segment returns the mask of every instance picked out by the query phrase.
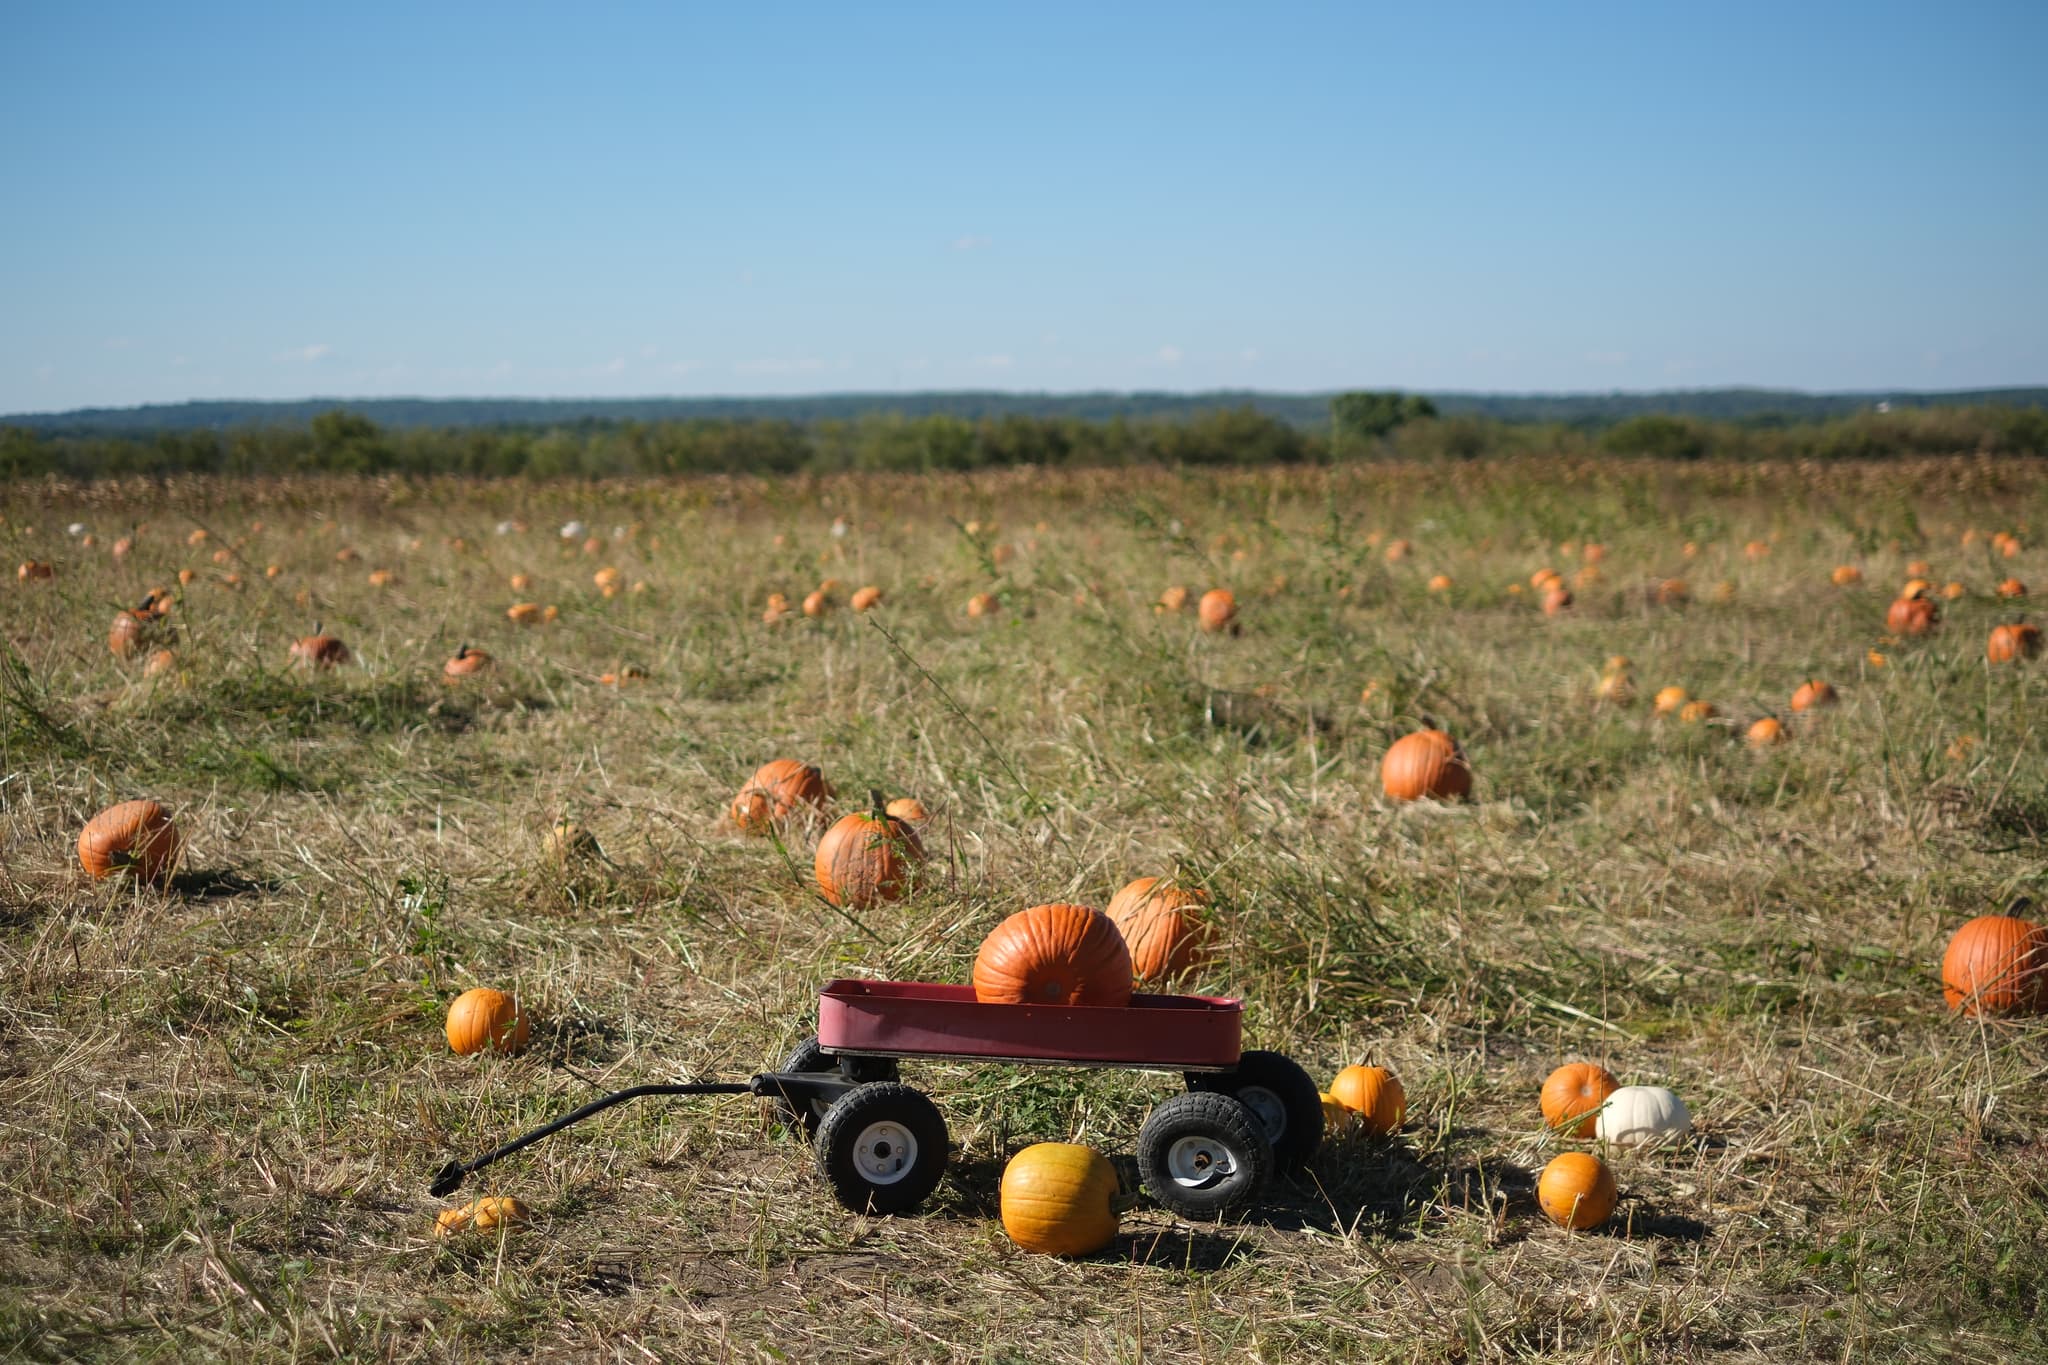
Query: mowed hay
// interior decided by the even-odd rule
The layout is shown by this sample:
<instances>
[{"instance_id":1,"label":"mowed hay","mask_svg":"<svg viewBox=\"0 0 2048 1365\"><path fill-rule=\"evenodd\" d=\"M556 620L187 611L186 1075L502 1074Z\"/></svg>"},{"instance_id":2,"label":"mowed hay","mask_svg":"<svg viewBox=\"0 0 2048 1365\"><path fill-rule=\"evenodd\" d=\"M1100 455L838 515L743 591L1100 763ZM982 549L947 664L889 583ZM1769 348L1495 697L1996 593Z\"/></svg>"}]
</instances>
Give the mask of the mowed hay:
<instances>
[{"instance_id":1,"label":"mowed hay","mask_svg":"<svg viewBox=\"0 0 2048 1365\"><path fill-rule=\"evenodd\" d=\"M1938 966L1953 929L2040 887L2048 798L2041 662L1985 663L2002 577L2037 581L2048 470L1978 459L1823 467L1511 462L1215 473L1136 471L554 485L434 481L42 485L0 493L12 562L53 562L52 580L8 584L0 722L1 1343L24 1358L766 1359L938 1360L2024 1359L2048 1279L2043 1023L1950 1014ZM742 1099L649 1100L618 1108L484 1171L452 1202L427 1196L431 1174L619 1086L772 1068L810 1031L818 985L840 974L964 982L987 930L1028 904L1102 904L1132 877L1165 873L1208 894L1209 950L1182 988L1246 998L1247 1038L1325 1077L1364 1057L1402 1078L1407 1121L1392 1137L1344 1133L1241 1223L1196 1228L1143 1201L1094 1260L1025 1258L995 1219L1006 1159L1038 1140L1128 1154L1149 1106L1181 1090L1176 1075L905 1065L947 1116L955 1164L921 1216L863 1220L833 1202L807 1149ZM1605 1224L1566 1234L1537 1209L1536 1174L1569 1143L1546 1134L1533 1097L1554 1066L1578 1057L1685 1096L1694 1130L1673 1148L1606 1150L1621 1196ZM927 864L901 902L835 910L813 893L815 829L874 790L919 794ZM184 848L169 887L84 878L74 843L92 812L137 795L175 809ZM748 775L779 753L818 763L840 796L821 819L746 839L725 812ZM1454 734L1477 776L1469 802L1392 804L1379 788L1387 745L1425 726ZM1886 641L1883 601L1827 585L1846 561L1890 585L1918 558L1969 586L1930 635ZM107 649L107 613L181 570L175 687ZM442 1019L459 993L485 984L515 995L532 1028L523 1053L450 1054ZM1648 697L1587 704L1610 654L1719 708L1697 725L1656 719ZM1193 612L1154 612L1163 584L1236 584L1242 632L1202 632ZM798 603L827 579L880 587L886 608L762 622L771 592ZM439 1210L504 1194L531 1210L517 1233L435 1237ZM1593 541L1603 574L1550 619L1526 583ZM1755 751L1743 730L1817 676L1839 696ZM318 624L349 643L347 668L292 670L287 649ZM151 527L122 559L63 538L68 522ZM543 630L505 618L512 573L558 612ZM280 574L226 587L207 556L217 542ZM2013 527L2014 557L1958 547L1969 527ZM603 595L586 537L644 591ZM549 856L558 824L589 831L603 856ZM494 666L451 687L441 669L466 644ZM382 590L335 553L351 544L397 580ZM960 533L998 524L1003 562ZM1002 611L970 622L963 604L987 592Z\"/></svg>"}]
</instances>

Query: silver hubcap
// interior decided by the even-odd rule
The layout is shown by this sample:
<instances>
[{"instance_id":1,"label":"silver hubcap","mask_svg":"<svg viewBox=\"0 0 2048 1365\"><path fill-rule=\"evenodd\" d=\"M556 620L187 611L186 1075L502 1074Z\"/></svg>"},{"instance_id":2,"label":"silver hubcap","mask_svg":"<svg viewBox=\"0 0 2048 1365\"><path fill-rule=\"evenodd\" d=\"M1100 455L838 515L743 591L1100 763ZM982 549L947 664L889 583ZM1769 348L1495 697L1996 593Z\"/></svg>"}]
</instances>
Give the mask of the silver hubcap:
<instances>
[{"instance_id":1,"label":"silver hubcap","mask_svg":"<svg viewBox=\"0 0 2048 1365\"><path fill-rule=\"evenodd\" d=\"M1286 1106L1276 1093L1264 1087L1247 1087L1236 1092L1236 1096L1256 1117L1270 1142L1278 1143L1286 1132Z\"/></svg>"},{"instance_id":2,"label":"silver hubcap","mask_svg":"<svg viewBox=\"0 0 2048 1365\"><path fill-rule=\"evenodd\" d=\"M882 1121L870 1125L861 1131L853 1149L853 1164L864 1180L875 1185L892 1185L906 1178L915 1165L919 1149L916 1138L902 1125L892 1121Z\"/></svg>"},{"instance_id":3,"label":"silver hubcap","mask_svg":"<svg viewBox=\"0 0 2048 1365\"><path fill-rule=\"evenodd\" d=\"M1202 1188L1214 1186L1231 1178L1237 1171L1237 1156L1215 1137L1203 1135L1180 1138L1169 1148L1166 1160L1167 1174L1176 1184L1185 1188Z\"/></svg>"}]
</instances>

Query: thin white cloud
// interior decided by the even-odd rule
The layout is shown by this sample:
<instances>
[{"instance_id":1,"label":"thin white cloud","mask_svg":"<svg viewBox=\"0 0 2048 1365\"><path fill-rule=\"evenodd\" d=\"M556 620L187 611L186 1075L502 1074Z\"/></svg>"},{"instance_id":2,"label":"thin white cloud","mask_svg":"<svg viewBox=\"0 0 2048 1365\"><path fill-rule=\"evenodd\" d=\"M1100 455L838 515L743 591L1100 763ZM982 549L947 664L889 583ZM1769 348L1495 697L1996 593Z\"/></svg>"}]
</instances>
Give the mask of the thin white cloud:
<instances>
[{"instance_id":1,"label":"thin white cloud","mask_svg":"<svg viewBox=\"0 0 2048 1365\"><path fill-rule=\"evenodd\" d=\"M954 251L961 252L985 249L993 245L992 238L986 235L976 234L967 234L955 238L951 244Z\"/></svg>"},{"instance_id":2,"label":"thin white cloud","mask_svg":"<svg viewBox=\"0 0 2048 1365\"><path fill-rule=\"evenodd\" d=\"M782 357L766 357L736 362L733 367L735 373L743 375L783 375L818 372L826 368L825 361L814 357L786 358Z\"/></svg>"},{"instance_id":3,"label":"thin white cloud","mask_svg":"<svg viewBox=\"0 0 2048 1365\"><path fill-rule=\"evenodd\" d=\"M1160 347L1156 353L1157 362L1168 367L1177 366L1183 358L1184 353L1178 346L1167 344Z\"/></svg>"},{"instance_id":4,"label":"thin white cloud","mask_svg":"<svg viewBox=\"0 0 2048 1365\"><path fill-rule=\"evenodd\" d=\"M327 343L314 343L305 346L288 350L280 358L308 363L315 363L331 354L333 348Z\"/></svg>"}]
</instances>

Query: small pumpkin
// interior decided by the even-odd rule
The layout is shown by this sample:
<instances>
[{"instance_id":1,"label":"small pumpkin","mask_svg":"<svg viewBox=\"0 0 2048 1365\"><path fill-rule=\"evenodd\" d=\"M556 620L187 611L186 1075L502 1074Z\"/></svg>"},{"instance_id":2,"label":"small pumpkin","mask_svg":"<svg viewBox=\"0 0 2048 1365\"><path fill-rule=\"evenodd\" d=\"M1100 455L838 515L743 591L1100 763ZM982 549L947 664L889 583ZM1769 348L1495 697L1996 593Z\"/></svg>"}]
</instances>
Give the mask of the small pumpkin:
<instances>
[{"instance_id":1,"label":"small pumpkin","mask_svg":"<svg viewBox=\"0 0 2048 1365\"><path fill-rule=\"evenodd\" d=\"M1617 672L1604 675L1596 686L1596 695L1599 701L1624 707L1633 701L1635 694L1633 680L1627 672Z\"/></svg>"},{"instance_id":2,"label":"small pumpkin","mask_svg":"<svg viewBox=\"0 0 2048 1365\"><path fill-rule=\"evenodd\" d=\"M1668 578L1658 583L1652 591L1652 598L1657 605L1680 606L1690 601L1690 590L1686 580L1679 578Z\"/></svg>"},{"instance_id":3,"label":"small pumpkin","mask_svg":"<svg viewBox=\"0 0 2048 1365\"><path fill-rule=\"evenodd\" d=\"M1745 733L1747 742L1752 748L1763 749L1786 742L1788 736L1782 723L1774 716L1766 716L1754 722Z\"/></svg>"},{"instance_id":4,"label":"small pumpkin","mask_svg":"<svg viewBox=\"0 0 2048 1365\"><path fill-rule=\"evenodd\" d=\"M1632 660L1627 656L1617 654L1608 656L1603 666L1603 672L1608 673L1624 672L1632 669Z\"/></svg>"},{"instance_id":5,"label":"small pumpkin","mask_svg":"<svg viewBox=\"0 0 2048 1365\"><path fill-rule=\"evenodd\" d=\"M1653 707L1656 714L1667 715L1682 710L1690 699L1689 694L1683 686L1672 685L1659 689L1653 700Z\"/></svg>"},{"instance_id":6,"label":"small pumpkin","mask_svg":"<svg viewBox=\"0 0 2048 1365\"><path fill-rule=\"evenodd\" d=\"M1911 599L1929 596L1932 590L1932 584L1924 578L1915 577L1908 580L1903 584L1897 596L1901 599Z\"/></svg>"},{"instance_id":7,"label":"small pumpkin","mask_svg":"<svg viewBox=\"0 0 2048 1365\"><path fill-rule=\"evenodd\" d=\"M597 570L592 576L594 586L601 590L619 585L622 577L619 569L614 566L607 565Z\"/></svg>"},{"instance_id":8,"label":"small pumpkin","mask_svg":"<svg viewBox=\"0 0 2048 1365\"><path fill-rule=\"evenodd\" d=\"M542 607L536 603L523 601L514 604L506 610L506 615L509 620L518 625L527 626L538 624L543 620L544 614Z\"/></svg>"},{"instance_id":9,"label":"small pumpkin","mask_svg":"<svg viewBox=\"0 0 2048 1365\"><path fill-rule=\"evenodd\" d=\"M451 1049L459 1055L471 1055L488 1048L515 1055L526 1048L529 1034L528 1022L511 995L491 988L479 987L463 992L450 1006L446 1017L445 1034Z\"/></svg>"},{"instance_id":10,"label":"small pumpkin","mask_svg":"<svg viewBox=\"0 0 2048 1365\"><path fill-rule=\"evenodd\" d=\"M173 652L166 648L160 648L152 653L145 663L143 670L145 676L156 677L169 672L176 667L176 658Z\"/></svg>"},{"instance_id":11,"label":"small pumpkin","mask_svg":"<svg viewBox=\"0 0 2048 1365\"><path fill-rule=\"evenodd\" d=\"M856 612L866 612L881 604L884 596L878 586L869 585L856 590L852 595L849 602L851 609Z\"/></svg>"},{"instance_id":12,"label":"small pumpkin","mask_svg":"<svg viewBox=\"0 0 2048 1365\"><path fill-rule=\"evenodd\" d=\"M1680 722L1686 724L1698 724L1714 718L1719 713L1713 703L1703 700L1694 700L1686 703L1679 712Z\"/></svg>"},{"instance_id":13,"label":"small pumpkin","mask_svg":"<svg viewBox=\"0 0 2048 1365\"><path fill-rule=\"evenodd\" d=\"M314 634L296 640L291 647L290 657L295 666L328 669L349 662L350 652L344 643L336 637L322 633L317 626Z\"/></svg>"},{"instance_id":14,"label":"small pumpkin","mask_svg":"<svg viewBox=\"0 0 2048 1365\"><path fill-rule=\"evenodd\" d=\"M2048 930L2012 915L1983 915L1966 922L1951 936L1944 954L1941 971L1944 996L1949 1008L1971 1016L1980 1014L2037 1013L2048 1007Z\"/></svg>"},{"instance_id":15,"label":"small pumpkin","mask_svg":"<svg viewBox=\"0 0 2048 1365\"><path fill-rule=\"evenodd\" d=\"M1549 589L1545 594L1542 605L1543 612L1549 616L1559 616L1573 605L1574 597L1570 590L1560 584Z\"/></svg>"},{"instance_id":16,"label":"small pumpkin","mask_svg":"<svg viewBox=\"0 0 2048 1365\"><path fill-rule=\"evenodd\" d=\"M1395 1132L1405 1123L1405 1092L1400 1080L1384 1067L1353 1065L1342 1069L1333 1080L1329 1092L1332 1098L1356 1115L1359 1126L1371 1135L1386 1136Z\"/></svg>"},{"instance_id":17,"label":"small pumpkin","mask_svg":"<svg viewBox=\"0 0 2048 1365\"><path fill-rule=\"evenodd\" d=\"M871 793L871 811L847 815L831 826L820 840L815 853L814 872L820 892L831 904L852 908L863 908L902 897L915 866L924 860L924 851L910 823L889 814L879 793Z\"/></svg>"},{"instance_id":18,"label":"small pumpkin","mask_svg":"<svg viewBox=\"0 0 2048 1365\"><path fill-rule=\"evenodd\" d=\"M1330 1092L1324 1090L1319 1096L1323 1113L1325 1135L1330 1136L1340 1136L1359 1124L1359 1115L1341 1102Z\"/></svg>"},{"instance_id":19,"label":"small pumpkin","mask_svg":"<svg viewBox=\"0 0 2048 1365\"><path fill-rule=\"evenodd\" d=\"M789 759L777 759L769 762L755 772L731 803L730 812L735 825L746 833L762 833L775 823L789 818L803 807L821 814L831 791L819 768Z\"/></svg>"},{"instance_id":20,"label":"small pumpkin","mask_svg":"<svg viewBox=\"0 0 2048 1365\"><path fill-rule=\"evenodd\" d=\"M1665 1087L1631 1085L1618 1088L1608 1098L1597 1117L1596 1134L1600 1141L1621 1146L1657 1146L1676 1141L1690 1131L1691 1121L1686 1106L1676 1093Z\"/></svg>"},{"instance_id":21,"label":"small pumpkin","mask_svg":"<svg viewBox=\"0 0 2048 1365\"><path fill-rule=\"evenodd\" d=\"M360 560L360 553L352 547L345 546L336 551L334 558L336 563L345 564L353 563Z\"/></svg>"},{"instance_id":22,"label":"small pumpkin","mask_svg":"<svg viewBox=\"0 0 2048 1365\"><path fill-rule=\"evenodd\" d=\"M1453 585L1452 581L1448 575L1439 573L1432 576L1426 584L1428 592L1441 594L1449 591Z\"/></svg>"},{"instance_id":23,"label":"small pumpkin","mask_svg":"<svg viewBox=\"0 0 2048 1365\"><path fill-rule=\"evenodd\" d=\"M16 571L18 580L24 582L39 582L52 580L55 576L55 567L48 562L31 559L21 563Z\"/></svg>"},{"instance_id":24,"label":"small pumpkin","mask_svg":"<svg viewBox=\"0 0 2048 1365\"><path fill-rule=\"evenodd\" d=\"M886 813L893 818L915 824L922 824L930 818L929 810L915 797L906 796L896 798L887 802Z\"/></svg>"},{"instance_id":25,"label":"small pumpkin","mask_svg":"<svg viewBox=\"0 0 2048 1365\"><path fill-rule=\"evenodd\" d=\"M1545 592L1562 585L1563 580L1561 574L1553 568L1545 567L1532 574L1529 580L1530 587L1539 592Z\"/></svg>"},{"instance_id":26,"label":"small pumpkin","mask_svg":"<svg viewBox=\"0 0 2048 1365\"><path fill-rule=\"evenodd\" d=\"M1942 591L1943 598L1950 601L1960 600L1968 592L1963 583L1952 581L1945 585Z\"/></svg>"},{"instance_id":27,"label":"small pumpkin","mask_svg":"<svg viewBox=\"0 0 2048 1365\"><path fill-rule=\"evenodd\" d=\"M1611 1170L1596 1157L1584 1152L1566 1152L1552 1159L1540 1175L1538 1185L1538 1202L1544 1213L1561 1228L1582 1231L1597 1227L1611 1216L1618 1197L1616 1182Z\"/></svg>"},{"instance_id":28,"label":"small pumpkin","mask_svg":"<svg viewBox=\"0 0 2048 1365\"><path fill-rule=\"evenodd\" d=\"M111 623L107 639L110 651L117 657L126 659L136 653L143 643L147 627L155 618L149 612L136 610L124 610L117 613Z\"/></svg>"},{"instance_id":29,"label":"small pumpkin","mask_svg":"<svg viewBox=\"0 0 2048 1365\"><path fill-rule=\"evenodd\" d=\"M1940 621L1939 612L1934 602L1926 597L1901 597L1893 602L1888 609L1886 620L1886 631L1897 636L1914 636L1926 634Z\"/></svg>"},{"instance_id":30,"label":"small pumpkin","mask_svg":"<svg viewBox=\"0 0 2048 1365\"><path fill-rule=\"evenodd\" d=\"M815 590L805 596L800 607L805 617L820 618L830 611L832 604L829 596L824 590Z\"/></svg>"},{"instance_id":31,"label":"small pumpkin","mask_svg":"<svg viewBox=\"0 0 2048 1365\"><path fill-rule=\"evenodd\" d=\"M1130 954L1135 981L1141 984L1167 981L1197 966L1205 956L1211 934L1204 912L1209 897L1199 888L1179 886L1159 877L1141 877L1122 887L1111 900L1104 912L1122 936Z\"/></svg>"},{"instance_id":32,"label":"small pumpkin","mask_svg":"<svg viewBox=\"0 0 2048 1365\"><path fill-rule=\"evenodd\" d=\"M97 881L125 871L148 883L162 880L174 865L182 843L169 811L155 800L138 799L119 803L99 812L86 823L78 839L77 850L82 868Z\"/></svg>"},{"instance_id":33,"label":"small pumpkin","mask_svg":"<svg viewBox=\"0 0 2048 1365\"><path fill-rule=\"evenodd\" d=\"M1390 565L1402 562L1412 554L1413 547L1410 541L1403 539L1396 539L1388 544L1384 552L1384 560Z\"/></svg>"},{"instance_id":34,"label":"small pumpkin","mask_svg":"<svg viewBox=\"0 0 2048 1365\"><path fill-rule=\"evenodd\" d=\"M1605 1069L1593 1063L1577 1062L1558 1067L1546 1079L1539 1093L1539 1107L1547 1127L1566 1136L1584 1139L1594 1136L1598 1111L1607 1098L1619 1087L1619 1081Z\"/></svg>"},{"instance_id":35,"label":"small pumpkin","mask_svg":"<svg viewBox=\"0 0 2048 1365\"><path fill-rule=\"evenodd\" d=\"M583 827L572 822L556 822L543 838L543 851L550 860L559 865L566 865L586 858L602 856L602 850L594 835Z\"/></svg>"},{"instance_id":36,"label":"small pumpkin","mask_svg":"<svg viewBox=\"0 0 2048 1365\"><path fill-rule=\"evenodd\" d=\"M1168 613L1176 613L1185 609L1189 596L1189 591L1184 585L1172 585L1162 592L1157 602L1157 607L1162 611Z\"/></svg>"},{"instance_id":37,"label":"small pumpkin","mask_svg":"<svg viewBox=\"0 0 2048 1365\"><path fill-rule=\"evenodd\" d=\"M992 594L984 592L972 595L967 605L967 613L969 617L978 619L996 614L1000 608L999 600Z\"/></svg>"},{"instance_id":38,"label":"small pumpkin","mask_svg":"<svg viewBox=\"0 0 2048 1365\"><path fill-rule=\"evenodd\" d=\"M1389 747L1381 764L1382 789L1390 800L1409 802L1421 799L1458 800L1470 795L1473 773L1461 749L1447 733L1434 729L1427 729L1408 734Z\"/></svg>"},{"instance_id":39,"label":"small pumpkin","mask_svg":"<svg viewBox=\"0 0 2048 1365\"><path fill-rule=\"evenodd\" d=\"M2015 577L2008 577L1997 586L1996 592L1999 597L2009 599L2024 598L2027 594L2027 589L2023 582Z\"/></svg>"},{"instance_id":40,"label":"small pumpkin","mask_svg":"<svg viewBox=\"0 0 2048 1365\"><path fill-rule=\"evenodd\" d=\"M1837 586L1846 587L1861 583L1864 575L1861 569L1855 565L1845 564L1837 566L1832 572L1831 581Z\"/></svg>"},{"instance_id":41,"label":"small pumpkin","mask_svg":"<svg viewBox=\"0 0 2048 1365\"><path fill-rule=\"evenodd\" d=\"M1100 1153L1082 1144L1037 1143L1020 1150L1006 1165L1000 1184L1000 1215L1005 1232L1019 1247L1035 1253L1065 1257L1085 1256L1104 1248L1115 1238L1120 1222L1116 1202L1120 1186L1113 1165Z\"/></svg>"},{"instance_id":42,"label":"small pumpkin","mask_svg":"<svg viewBox=\"0 0 2048 1365\"><path fill-rule=\"evenodd\" d=\"M435 1231L436 1237L449 1238L465 1230L487 1232L500 1227L508 1228L526 1223L530 1218L530 1211L519 1199L509 1196L487 1196L461 1208L445 1210L437 1216Z\"/></svg>"},{"instance_id":43,"label":"small pumpkin","mask_svg":"<svg viewBox=\"0 0 2048 1365\"><path fill-rule=\"evenodd\" d=\"M1906 568L1909 578L1930 578L1933 571L1930 562L1923 559L1916 559L1907 563Z\"/></svg>"},{"instance_id":44,"label":"small pumpkin","mask_svg":"<svg viewBox=\"0 0 2048 1365\"><path fill-rule=\"evenodd\" d=\"M1990 663L2004 663L2023 658L2032 659L2040 653L2042 645L2042 635L2039 628L2030 624L2019 623L2002 625L1993 628L1987 641L1986 656Z\"/></svg>"},{"instance_id":45,"label":"small pumpkin","mask_svg":"<svg viewBox=\"0 0 2048 1365\"><path fill-rule=\"evenodd\" d=\"M1798 712L1836 705L1839 699L1835 688L1828 682L1818 679L1809 679L1796 689L1790 701L1791 711Z\"/></svg>"},{"instance_id":46,"label":"small pumpkin","mask_svg":"<svg viewBox=\"0 0 2048 1365\"><path fill-rule=\"evenodd\" d=\"M1212 633L1224 631L1234 623L1236 616L1236 604L1234 595L1229 589L1218 587L1205 592L1198 603L1198 618L1201 629Z\"/></svg>"},{"instance_id":47,"label":"small pumpkin","mask_svg":"<svg viewBox=\"0 0 2048 1365\"><path fill-rule=\"evenodd\" d=\"M373 587L383 588L395 585L397 581L395 573L391 570L379 568L370 572L367 578L369 585Z\"/></svg>"},{"instance_id":48,"label":"small pumpkin","mask_svg":"<svg viewBox=\"0 0 2048 1365\"><path fill-rule=\"evenodd\" d=\"M1132 993L1133 977L1130 954L1121 934L1101 911L1075 904L1055 903L1031 907L1006 917L982 942L971 975L977 999L989 1003L1124 1006Z\"/></svg>"},{"instance_id":49,"label":"small pumpkin","mask_svg":"<svg viewBox=\"0 0 2048 1365\"><path fill-rule=\"evenodd\" d=\"M1752 561L1760 561L1768 556L1770 552L1770 547L1765 541L1753 540L1745 544L1744 549L1745 557Z\"/></svg>"},{"instance_id":50,"label":"small pumpkin","mask_svg":"<svg viewBox=\"0 0 2048 1365\"><path fill-rule=\"evenodd\" d=\"M493 660L488 653L464 644L444 664L443 674L451 679L472 676L491 667Z\"/></svg>"},{"instance_id":51,"label":"small pumpkin","mask_svg":"<svg viewBox=\"0 0 2048 1365\"><path fill-rule=\"evenodd\" d=\"M531 573L521 571L510 575L508 582L510 588L516 592L522 592L530 588L535 581Z\"/></svg>"}]
</instances>

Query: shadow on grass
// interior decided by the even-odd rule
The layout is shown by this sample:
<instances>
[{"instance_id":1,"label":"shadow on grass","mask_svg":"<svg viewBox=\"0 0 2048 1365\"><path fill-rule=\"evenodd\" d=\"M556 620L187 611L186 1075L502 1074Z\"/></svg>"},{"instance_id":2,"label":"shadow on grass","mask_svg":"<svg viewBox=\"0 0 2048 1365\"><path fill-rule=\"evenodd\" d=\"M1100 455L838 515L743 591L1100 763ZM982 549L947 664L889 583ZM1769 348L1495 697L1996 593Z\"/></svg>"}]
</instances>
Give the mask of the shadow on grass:
<instances>
[{"instance_id":1,"label":"shadow on grass","mask_svg":"<svg viewBox=\"0 0 2048 1365\"><path fill-rule=\"evenodd\" d=\"M1121 1234L1096 1258L1168 1269L1204 1272L1217 1271L1255 1258L1259 1253L1257 1248L1226 1228L1214 1233L1175 1228L1153 1231Z\"/></svg>"},{"instance_id":2,"label":"shadow on grass","mask_svg":"<svg viewBox=\"0 0 2048 1365\"><path fill-rule=\"evenodd\" d=\"M201 901L233 897L255 893L275 893L284 889L284 883L275 879L251 879L231 867L188 870L174 874L170 884L170 892L188 901Z\"/></svg>"}]
</instances>

